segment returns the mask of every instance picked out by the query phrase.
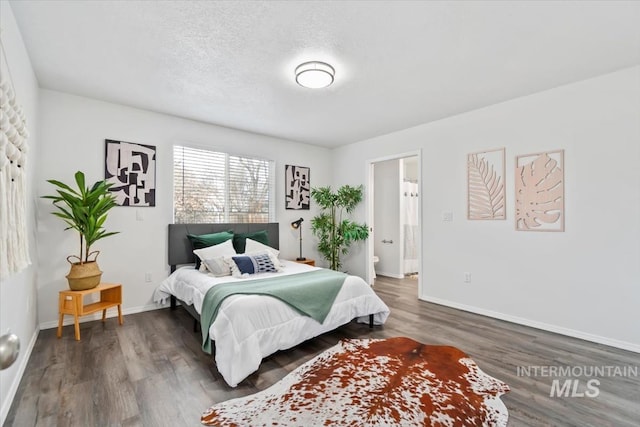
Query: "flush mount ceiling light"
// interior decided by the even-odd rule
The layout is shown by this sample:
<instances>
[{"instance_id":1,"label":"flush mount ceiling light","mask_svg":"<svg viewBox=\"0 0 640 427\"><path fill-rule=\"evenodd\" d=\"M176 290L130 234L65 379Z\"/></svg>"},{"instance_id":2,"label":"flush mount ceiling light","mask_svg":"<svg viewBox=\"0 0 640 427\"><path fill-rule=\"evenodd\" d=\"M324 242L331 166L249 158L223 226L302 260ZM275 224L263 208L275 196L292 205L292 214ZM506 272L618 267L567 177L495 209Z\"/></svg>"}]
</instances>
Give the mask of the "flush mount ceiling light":
<instances>
[{"instance_id":1,"label":"flush mount ceiling light","mask_svg":"<svg viewBox=\"0 0 640 427\"><path fill-rule=\"evenodd\" d=\"M334 79L335 71L333 67L327 63L316 61L311 61L300 64L295 70L296 82L301 86L314 89L327 87L333 83Z\"/></svg>"}]
</instances>

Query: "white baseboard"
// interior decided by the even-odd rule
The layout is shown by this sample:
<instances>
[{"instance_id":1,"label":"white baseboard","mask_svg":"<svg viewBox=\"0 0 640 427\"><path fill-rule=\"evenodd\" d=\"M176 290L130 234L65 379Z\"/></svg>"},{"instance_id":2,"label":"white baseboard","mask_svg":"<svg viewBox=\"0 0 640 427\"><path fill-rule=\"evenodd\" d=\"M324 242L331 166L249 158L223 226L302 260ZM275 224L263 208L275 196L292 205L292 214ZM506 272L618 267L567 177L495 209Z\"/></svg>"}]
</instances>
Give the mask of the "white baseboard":
<instances>
[{"instance_id":1,"label":"white baseboard","mask_svg":"<svg viewBox=\"0 0 640 427\"><path fill-rule=\"evenodd\" d=\"M498 319L510 322L568 336L625 350L640 353L640 345L633 343L609 338L567 328L523 318L502 313L484 309L434 297L421 297L418 299L457 309Z\"/></svg>"},{"instance_id":2,"label":"white baseboard","mask_svg":"<svg viewBox=\"0 0 640 427\"><path fill-rule=\"evenodd\" d=\"M402 274L393 273L383 272L377 272L376 270L376 275L390 277L398 279L403 279L405 276Z\"/></svg>"},{"instance_id":3,"label":"white baseboard","mask_svg":"<svg viewBox=\"0 0 640 427\"><path fill-rule=\"evenodd\" d=\"M167 307L169 305L160 305L155 303L153 304L135 307L124 308L122 311L123 315L133 314L142 312L155 310ZM82 323L101 319L101 311L93 314L81 317L78 323ZM58 324L57 319L52 321L42 322L39 326L40 330L55 328L57 328ZM63 326L72 325L74 324L73 317L66 315L63 321ZM117 310L113 308L107 310L107 318L117 317Z\"/></svg>"},{"instance_id":4,"label":"white baseboard","mask_svg":"<svg viewBox=\"0 0 640 427\"><path fill-rule=\"evenodd\" d=\"M7 416L16 393L25 371L27 365L36 342L40 330L37 325L35 330L26 349L25 349L19 365L17 374L15 376L6 396L3 396L3 398L0 415L0 425L4 425Z\"/></svg>"}]
</instances>

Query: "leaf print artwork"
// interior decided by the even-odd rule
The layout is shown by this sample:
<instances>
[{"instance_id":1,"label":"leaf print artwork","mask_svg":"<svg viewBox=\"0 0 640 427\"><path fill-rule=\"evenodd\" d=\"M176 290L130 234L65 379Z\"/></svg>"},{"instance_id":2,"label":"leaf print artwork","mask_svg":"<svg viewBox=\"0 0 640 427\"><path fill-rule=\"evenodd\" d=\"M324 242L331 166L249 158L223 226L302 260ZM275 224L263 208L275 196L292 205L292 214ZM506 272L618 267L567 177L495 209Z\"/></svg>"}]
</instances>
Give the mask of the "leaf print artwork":
<instances>
[{"instance_id":1,"label":"leaf print artwork","mask_svg":"<svg viewBox=\"0 0 640 427\"><path fill-rule=\"evenodd\" d=\"M516 230L545 231L564 231L564 191L563 150L519 156L516 157L516 172L515 181L516 201L515 206Z\"/></svg>"},{"instance_id":2,"label":"leaf print artwork","mask_svg":"<svg viewBox=\"0 0 640 427\"><path fill-rule=\"evenodd\" d=\"M468 208L467 217L471 220L483 220L506 219L504 175L504 158L505 148L495 150L468 154L467 159Z\"/></svg>"}]
</instances>

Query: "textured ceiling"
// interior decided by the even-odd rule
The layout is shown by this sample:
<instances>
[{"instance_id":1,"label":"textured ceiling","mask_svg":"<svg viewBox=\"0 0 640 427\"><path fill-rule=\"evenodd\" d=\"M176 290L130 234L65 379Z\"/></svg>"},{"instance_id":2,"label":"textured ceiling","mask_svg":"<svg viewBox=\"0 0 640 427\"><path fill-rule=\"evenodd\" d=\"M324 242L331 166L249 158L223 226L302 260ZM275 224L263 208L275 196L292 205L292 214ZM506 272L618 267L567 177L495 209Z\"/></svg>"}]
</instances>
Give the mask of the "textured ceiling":
<instances>
[{"instance_id":1,"label":"textured ceiling","mask_svg":"<svg viewBox=\"0 0 640 427\"><path fill-rule=\"evenodd\" d=\"M41 87L118 103L268 135L330 147L350 143L628 67L640 64L640 2L589 1L549 2L426 2L374 1L340 2L70 1L10 1ZM293 74L295 66L310 59L330 62L336 69L335 83L327 89L311 90L296 85Z\"/></svg>"}]
</instances>

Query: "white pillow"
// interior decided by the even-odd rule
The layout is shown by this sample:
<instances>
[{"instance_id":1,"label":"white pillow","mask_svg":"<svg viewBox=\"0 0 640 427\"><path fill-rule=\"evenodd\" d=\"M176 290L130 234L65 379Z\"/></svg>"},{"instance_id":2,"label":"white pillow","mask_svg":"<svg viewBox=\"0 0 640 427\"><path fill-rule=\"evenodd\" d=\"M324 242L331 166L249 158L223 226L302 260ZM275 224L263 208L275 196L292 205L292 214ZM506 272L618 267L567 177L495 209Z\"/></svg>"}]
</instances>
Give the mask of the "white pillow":
<instances>
[{"instance_id":1,"label":"white pillow","mask_svg":"<svg viewBox=\"0 0 640 427\"><path fill-rule=\"evenodd\" d=\"M218 277L231 275L231 267L225 258L229 258L237 254L230 239L222 243L193 251L195 255L199 257L202 263L199 271L203 270L202 266L205 266L214 276Z\"/></svg>"},{"instance_id":2,"label":"white pillow","mask_svg":"<svg viewBox=\"0 0 640 427\"><path fill-rule=\"evenodd\" d=\"M280 251L276 249L262 243L249 238L246 238L245 254L250 255L258 252L267 251L274 256L271 258L276 258L277 262L273 262L278 266L282 266L281 262L278 259Z\"/></svg>"}]
</instances>

